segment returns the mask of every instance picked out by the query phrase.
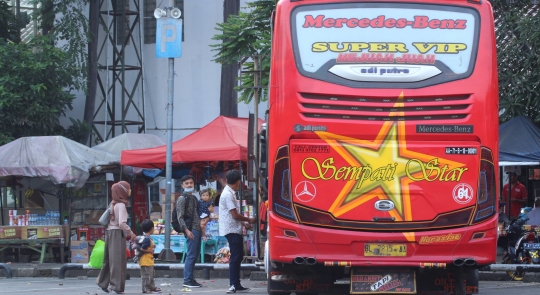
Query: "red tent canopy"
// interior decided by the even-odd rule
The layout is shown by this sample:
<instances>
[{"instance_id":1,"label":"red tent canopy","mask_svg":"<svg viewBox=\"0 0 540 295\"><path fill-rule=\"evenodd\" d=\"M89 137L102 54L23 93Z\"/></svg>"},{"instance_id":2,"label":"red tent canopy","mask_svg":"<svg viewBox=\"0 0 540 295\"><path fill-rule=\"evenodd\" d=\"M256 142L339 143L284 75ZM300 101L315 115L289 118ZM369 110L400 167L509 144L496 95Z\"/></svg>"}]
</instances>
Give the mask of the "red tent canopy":
<instances>
[{"instance_id":1,"label":"red tent canopy","mask_svg":"<svg viewBox=\"0 0 540 295\"><path fill-rule=\"evenodd\" d=\"M172 148L172 162L224 161L229 161L240 160L247 161L248 118L235 118L220 116L202 128L180 140L173 143ZM124 165L147 168L164 168L166 161L166 145L153 148L134 150L126 150L122 151L120 164ZM259 130L263 121L259 119Z\"/></svg>"}]
</instances>

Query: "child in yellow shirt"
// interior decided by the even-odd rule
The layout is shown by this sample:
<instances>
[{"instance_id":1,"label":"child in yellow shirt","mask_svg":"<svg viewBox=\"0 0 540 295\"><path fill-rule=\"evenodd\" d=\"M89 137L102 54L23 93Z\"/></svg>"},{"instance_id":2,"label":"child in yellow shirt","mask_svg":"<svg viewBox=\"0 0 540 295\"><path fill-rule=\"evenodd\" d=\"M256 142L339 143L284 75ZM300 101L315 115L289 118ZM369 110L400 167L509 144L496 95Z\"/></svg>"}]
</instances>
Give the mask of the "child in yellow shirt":
<instances>
[{"instance_id":1,"label":"child in yellow shirt","mask_svg":"<svg viewBox=\"0 0 540 295\"><path fill-rule=\"evenodd\" d=\"M154 231L154 224L151 220L145 219L141 224L141 228L144 233L144 239L140 248L140 251L143 253L139 260L140 269L142 282L142 293L149 294L156 294L161 293L161 290L155 286L154 277L155 277L154 262L154 254L155 244L150 236Z\"/></svg>"}]
</instances>

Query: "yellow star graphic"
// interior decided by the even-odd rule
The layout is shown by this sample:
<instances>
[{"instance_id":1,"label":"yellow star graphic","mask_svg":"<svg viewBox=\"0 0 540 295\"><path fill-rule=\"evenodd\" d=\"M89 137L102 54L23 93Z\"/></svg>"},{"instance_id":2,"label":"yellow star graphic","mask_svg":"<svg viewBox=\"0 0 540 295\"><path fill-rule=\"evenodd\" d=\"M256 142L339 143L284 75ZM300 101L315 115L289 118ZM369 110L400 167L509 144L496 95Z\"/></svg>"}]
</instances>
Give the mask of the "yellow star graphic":
<instances>
[{"instance_id":1,"label":"yellow star graphic","mask_svg":"<svg viewBox=\"0 0 540 295\"><path fill-rule=\"evenodd\" d=\"M347 181L329 210L336 218L374 198L392 200L396 207L388 213L398 221L413 221L411 201L409 190L409 184L425 177L434 177L430 173L426 175L424 164L429 162L440 167L447 166L448 170L464 166L464 164L433 156L408 150L405 135L405 121L395 122L389 121L384 123L376 138L372 141L355 139L326 132L317 132L318 136L325 141L335 150L353 167L362 167L362 173L360 178ZM398 102L393 107L402 106L403 102ZM389 115L394 116L404 114L395 112ZM399 97L400 101L403 97L403 92Z\"/></svg>"}]
</instances>

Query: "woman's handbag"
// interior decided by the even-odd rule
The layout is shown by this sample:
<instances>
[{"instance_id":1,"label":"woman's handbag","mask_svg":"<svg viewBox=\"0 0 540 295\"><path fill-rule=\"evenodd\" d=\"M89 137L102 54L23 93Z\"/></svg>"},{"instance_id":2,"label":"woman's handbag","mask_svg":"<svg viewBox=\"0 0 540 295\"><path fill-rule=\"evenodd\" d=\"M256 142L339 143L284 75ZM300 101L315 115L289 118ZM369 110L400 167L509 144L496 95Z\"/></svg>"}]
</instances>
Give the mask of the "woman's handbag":
<instances>
[{"instance_id":1,"label":"woman's handbag","mask_svg":"<svg viewBox=\"0 0 540 295\"><path fill-rule=\"evenodd\" d=\"M109 222L110 218L110 210L111 212L110 205L105 211L103 214L99 219L99 223L104 226L107 226Z\"/></svg>"}]
</instances>

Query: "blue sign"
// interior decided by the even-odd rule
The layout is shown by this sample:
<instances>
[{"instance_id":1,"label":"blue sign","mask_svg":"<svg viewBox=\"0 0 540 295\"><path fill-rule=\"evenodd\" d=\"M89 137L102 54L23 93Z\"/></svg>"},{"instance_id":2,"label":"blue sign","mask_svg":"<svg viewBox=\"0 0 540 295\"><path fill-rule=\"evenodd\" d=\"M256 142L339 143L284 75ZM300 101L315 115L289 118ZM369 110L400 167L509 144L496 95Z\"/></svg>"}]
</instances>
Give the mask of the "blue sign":
<instances>
[{"instance_id":1,"label":"blue sign","mask_svg":"<svg viewBox=\"0 0 540 295\"><path fill-rule=\"evenodd\" d=\"M178 58L182 56L182 20L173 18L157 18L156 43L156 58Z\"/></svg>"}]
</instances>

